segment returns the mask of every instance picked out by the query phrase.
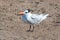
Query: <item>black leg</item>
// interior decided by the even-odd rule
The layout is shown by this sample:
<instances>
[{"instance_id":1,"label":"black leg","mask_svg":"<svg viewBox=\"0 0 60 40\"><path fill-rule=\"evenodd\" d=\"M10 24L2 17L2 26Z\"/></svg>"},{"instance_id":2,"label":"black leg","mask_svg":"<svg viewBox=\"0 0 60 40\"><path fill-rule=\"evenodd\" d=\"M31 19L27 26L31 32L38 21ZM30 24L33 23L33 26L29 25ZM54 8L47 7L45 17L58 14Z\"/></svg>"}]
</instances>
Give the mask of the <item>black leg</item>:
<instances>
[{"instance_id":1,"label":"black leg","mask_svg":"<svg viewBox=\"0 0 60 40\"><path fill-rule=\"evenodd\" d=\"M31 24L29 29L30 31L31 29Z\"/></svg>"},{"instance_id":2,"label":"black leg","mask_svg":"<svg viewBox=\"0 0 60 40\"><path fill-rule=\"evenodd\" d=\"M29 30L27 30L28 33L31 29L31 24Z\"/></svg>"},{"instance_id":3,"label":"black leg","mask_svg":"<svg viewBox=\"0 0 60 40\"><path fill-rule=\"evenodd\" d=\"M34 25L33 28L31 31L32 33L34 30Z\"/></svg>"}]
</instances>

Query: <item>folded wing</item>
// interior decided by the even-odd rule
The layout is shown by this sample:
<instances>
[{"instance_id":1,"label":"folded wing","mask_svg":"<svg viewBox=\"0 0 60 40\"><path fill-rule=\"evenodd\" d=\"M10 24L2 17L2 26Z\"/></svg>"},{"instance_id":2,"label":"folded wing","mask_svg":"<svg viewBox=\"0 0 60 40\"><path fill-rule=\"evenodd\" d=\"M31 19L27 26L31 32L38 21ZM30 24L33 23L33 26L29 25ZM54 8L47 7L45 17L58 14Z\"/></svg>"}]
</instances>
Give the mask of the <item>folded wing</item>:
<instances>
[{"instance_id":1,"label":"folded wing","mask_svg":"<svg viewBox=\"0 0 60 40\"><path fill-rule=\"evenodd\" d=\"M45 19L46 19L49 14L43 15L45 14L36 15L38 14L33 14L31 17L31 21L30 19L31 23L37 24L35 23L39 23Z\"/></svg>"}]
</instances>

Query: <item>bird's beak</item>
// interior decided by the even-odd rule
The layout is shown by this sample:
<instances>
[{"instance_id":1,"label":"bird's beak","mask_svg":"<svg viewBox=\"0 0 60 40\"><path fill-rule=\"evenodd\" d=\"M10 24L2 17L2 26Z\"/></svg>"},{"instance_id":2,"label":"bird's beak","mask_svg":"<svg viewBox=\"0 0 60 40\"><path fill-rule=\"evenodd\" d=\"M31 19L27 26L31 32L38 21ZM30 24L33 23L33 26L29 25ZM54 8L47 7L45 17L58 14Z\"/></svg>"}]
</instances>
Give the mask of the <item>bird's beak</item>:
<instances>
[{"instance_id":1,"label":"bird's beak","mask_svg":"<svg viewBox=\"0 0 60 40\"><path fill-rule=\"evenodd\" d=\"M20 15L24 15L24 12L22 11L18 13Z\"/></svg>"}]
</instances>

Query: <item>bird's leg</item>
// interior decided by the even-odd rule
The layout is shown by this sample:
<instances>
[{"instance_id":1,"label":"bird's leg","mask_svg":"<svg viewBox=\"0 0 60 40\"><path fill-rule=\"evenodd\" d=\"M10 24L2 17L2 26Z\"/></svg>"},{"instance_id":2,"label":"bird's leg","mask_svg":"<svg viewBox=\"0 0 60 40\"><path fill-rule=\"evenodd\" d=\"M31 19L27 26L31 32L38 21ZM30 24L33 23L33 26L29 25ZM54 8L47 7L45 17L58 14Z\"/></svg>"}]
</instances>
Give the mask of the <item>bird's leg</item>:
<instances>
[{"instance_id":1,"label":"bird's leg","mask_svg":"<svg viewBox=\"0 0 60 40\"><path fill-rule=\"evenodd\" d=\"M31 31L32 33L34 30L34 25L33 28Z\"/></svg>"},{"instance_id":2,"label":"bird's leg","mask_svg":"<svg viewBox=\"0 0 60 40\"><path fill-rule=\"evenodd\" d=\"M29 29L30 31L31 28L31 24Z\"/></svg>"},{"instance_id":3,"label":"bird's leg","mask_svg":"<svg viewBox=\"0 0 60 40\"><path fill-rule=\"evenodd\" d=\"M31 29L31 24L29 30L27 30L28 33Z\"/></svg>"}]
</instances>

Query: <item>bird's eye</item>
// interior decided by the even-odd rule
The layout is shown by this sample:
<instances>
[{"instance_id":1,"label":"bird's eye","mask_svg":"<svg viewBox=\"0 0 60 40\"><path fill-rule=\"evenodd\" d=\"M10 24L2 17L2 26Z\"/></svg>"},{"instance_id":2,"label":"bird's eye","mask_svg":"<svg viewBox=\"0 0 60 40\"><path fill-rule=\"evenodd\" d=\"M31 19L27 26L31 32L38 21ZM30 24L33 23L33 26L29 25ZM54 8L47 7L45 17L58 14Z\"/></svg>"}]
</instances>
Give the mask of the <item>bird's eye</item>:
<instances>
[{"instance_id":1,"label":"bird's eye","mask_svg":"<svg viewBox=\"0 0 60 40\"><path fill-rule=\"evenodd\" d=\"M24 12L27 13L29 12Z\"/></svg>"}]
</instances>

